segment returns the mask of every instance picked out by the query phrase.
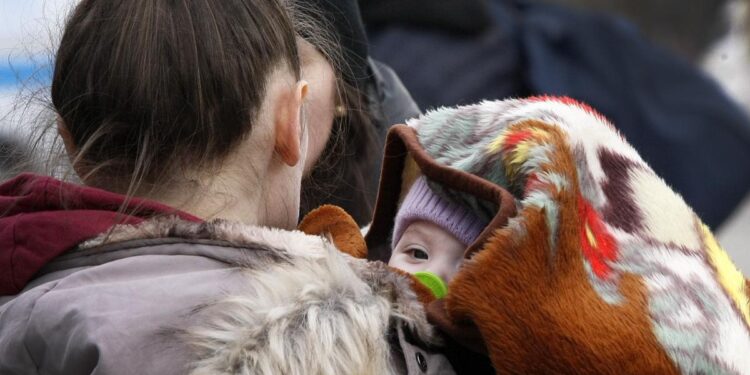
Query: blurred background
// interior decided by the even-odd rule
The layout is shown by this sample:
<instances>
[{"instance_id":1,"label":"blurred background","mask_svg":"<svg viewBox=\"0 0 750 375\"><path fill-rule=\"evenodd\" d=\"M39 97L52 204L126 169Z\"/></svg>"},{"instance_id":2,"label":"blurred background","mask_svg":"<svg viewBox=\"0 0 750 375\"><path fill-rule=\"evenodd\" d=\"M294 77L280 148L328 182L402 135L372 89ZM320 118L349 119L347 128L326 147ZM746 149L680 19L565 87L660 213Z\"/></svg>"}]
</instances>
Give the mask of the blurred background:
<instances>
[{"instance_id":1,"label":"blurred background","mask_svg":"<svg viewBox=\"0 0 750 375\"><path fill-rule=\"evenodd\" d=\"M545 94L570 96L589 103L609 117L661 176L678 191L718 234L720 241L746 275L750 275L750 108L750 0L359 0L370 42L370 55L392 66L423 110L445 105L465 104L479 100ZM34 170L43 157L28 145L37 128L51 121L46 103L51 71L50 64L65 16L77 0L0 0L0 177L7 177L18 169Z\"/></svg>"}]
</instances>

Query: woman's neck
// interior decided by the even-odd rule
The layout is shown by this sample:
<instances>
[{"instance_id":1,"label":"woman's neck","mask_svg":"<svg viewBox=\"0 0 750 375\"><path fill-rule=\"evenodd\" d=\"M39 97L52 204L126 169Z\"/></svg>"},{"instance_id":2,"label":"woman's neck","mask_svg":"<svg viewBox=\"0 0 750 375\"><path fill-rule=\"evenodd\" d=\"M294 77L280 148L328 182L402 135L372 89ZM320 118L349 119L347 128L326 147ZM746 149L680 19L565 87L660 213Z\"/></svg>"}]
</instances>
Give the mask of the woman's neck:
<instances>
[{"instance_id":1,"label":"woman's neck","mask_svg":"<svg viewBox=\"0 0 750 375\"><path fill-rule=\"evenodd\" d=\"M265 220L261 214L263 211L259 202L263 201L258 191L254 192L249 191L243 187L238 187L229 179L222 178L217 176L210 179L190 179L177 183L168 184L168 188L163 188L158 191L142 192L138 196L159 202L191 214L204 220L221 219L235 221L250 225L263 225Z\"/></svg>"},{"instance_id":2,"label":"woman's neck","mask_svg":"<svg viewBox=\"0 0 750 375\"><path fill-rule=\"evenodd\" d=\"M297 224L299 205L299 189L291 189L299 184L299 176L290 175L290 169L271 160L253 163L234 163L230 162L213 169L214 173L194 173L190 176L169 184L167 188L163 188L148 194L138 195L162 203L191 214L205 220L220 219L235 221L250 225L266 226L292 230ZM247 168L248 165L260 166L269 165L265 168Z\"/></svg>"}]
</instances>

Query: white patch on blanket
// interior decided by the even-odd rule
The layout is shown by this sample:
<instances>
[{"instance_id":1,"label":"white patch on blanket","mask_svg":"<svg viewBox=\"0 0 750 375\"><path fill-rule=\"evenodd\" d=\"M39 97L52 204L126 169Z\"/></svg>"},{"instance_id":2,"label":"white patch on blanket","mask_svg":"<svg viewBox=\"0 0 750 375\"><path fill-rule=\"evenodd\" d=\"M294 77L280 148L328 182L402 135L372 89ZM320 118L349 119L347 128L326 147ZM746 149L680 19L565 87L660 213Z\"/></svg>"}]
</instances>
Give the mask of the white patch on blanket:
<instances>
[{"instance_id":1,"label":"white patch on blanket","mask_svg":"<svg viewBox=\"0 0 750 375\"><path fill-rule=\"evenodd\" d=\"M630 185L633 191L632 195L637 201L638 207L644 215L644 227L652 238L664 243L672 243L696 251L702 251L703 244L696 230L687 230L694 227L695 215L679 196L671 190L663 180L649 171L633 169L631 173Z\"/></svg>"},{"instance_id":2,"label":"white patch on blanket","mask_svg":"<svg viewBox=\"0 0 750 375\"><path fill-rule=\"evenodd\" d=\"M712 270L706 266L700 254L688 254L674 248L642 246L636 256L641 258L644 263L654 266L652 271L643 275L649 290L651 310L656 327L657 336L667 343L667 351L676 350L675 355L683 357L679 364L684 372L690 373L689 368L701 364L702 356L734 368L737 373L747 373L750 369L750 336L740 316L733 309L733 303L715 281L715 276Z\"/></svg>"}]
</instances>

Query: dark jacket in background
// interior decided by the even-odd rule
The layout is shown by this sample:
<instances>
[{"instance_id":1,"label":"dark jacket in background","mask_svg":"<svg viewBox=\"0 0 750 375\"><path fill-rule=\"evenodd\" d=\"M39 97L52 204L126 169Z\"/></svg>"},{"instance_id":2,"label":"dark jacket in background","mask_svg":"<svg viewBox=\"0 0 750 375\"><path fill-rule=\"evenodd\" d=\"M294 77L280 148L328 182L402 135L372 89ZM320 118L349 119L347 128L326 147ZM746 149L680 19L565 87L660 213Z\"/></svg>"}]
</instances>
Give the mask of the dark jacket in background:
<instances>
[{"instance_id":1,"label":"dark jacket in background","mask_svg":"<svg viewBox=\"0 0 750 375\"><path fill-rule=\"evenodd\" d=\"M475 102L480 100L546 94L567 96L588 103L613 121L644 158L696 211L714 229L724 221L750 189L750 121L726 95L720 87L697 68L646 40L628 23L605 15L571 10L559 6L516 0L474 1L462 11L454 10L454 20L444 22L442 30L435 27L436 18L426 12L394 15L392 23L382 17L388 11L409 12L420 7L397 6L388 1L363 0L361 6L369 34L371 55L391 65L422 109ZM460 28L466 18L477 20L475 28ZM489 26L484 21L487 14L492 17ZM405 2L430 4L417 0Z\"/></svg>"}]
</instances>

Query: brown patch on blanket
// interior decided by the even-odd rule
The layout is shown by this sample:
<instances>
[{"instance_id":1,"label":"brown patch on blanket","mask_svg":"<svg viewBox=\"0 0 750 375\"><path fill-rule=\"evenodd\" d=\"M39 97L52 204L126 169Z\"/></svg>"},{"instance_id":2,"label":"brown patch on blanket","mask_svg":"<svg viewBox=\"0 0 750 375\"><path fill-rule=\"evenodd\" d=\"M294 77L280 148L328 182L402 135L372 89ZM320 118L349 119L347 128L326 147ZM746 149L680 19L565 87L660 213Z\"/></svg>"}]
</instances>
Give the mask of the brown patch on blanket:
<instances>
[{"instance_id":1,"label":"brown patch on blanket","mask_svg":"<svg viewBox=\"0 0 750 375\"><path fill-rule=\"evenodd\" d=\"M554 245L548 240L550 235L544 210L532 205L525 206L511 226L495 228L491 237L450 283L445 309L453 322L472 321L478 328L497 372L528 373L563 373L596 374L645 373L675 374L679 372L653 334L647 308L647 292L643 280L629 274L619 280L619 290L623 297L622 303L612 305L602 300L589 281L582 254L580 232L584 222L578 214L578 181L575 177L570 188L551 192L554 201L559 204L559 224ZM532 126L543 128L553 137L552 143L559 145L551 159L556 162L542 168L569 176L576 176L575 165L563 134L557 128L535 121Z\"/></svg>"},{"instance_id":2,"label":"brown patch on blanket","mask_svg":"<svg viewBox=\"0 0 750 375\"><path fill-rule=\"evenodd\" d=\"M365 241L359 228L353 218L340 207L331 205L324 205L307 214L297 228L308 235L329 235L333 242L339 250L356 258L367 258L367 249Z\"/></svg>"},{"instance_id":3,"label":"brown patch on blanket","mask_svg":"<svg viewBox=\"0 0 750 375\"><path fill-rule=\"evenodd\" d=\"M457 321L452 319L448 314L445 304L445 299L436 300L426 306L428 321L432 324L440 328L440 331L446 334L459 344L477 353L488 355L487 348L484 343L481 333L476 325L470 320Z\"/></svg>"}]
</instances>

